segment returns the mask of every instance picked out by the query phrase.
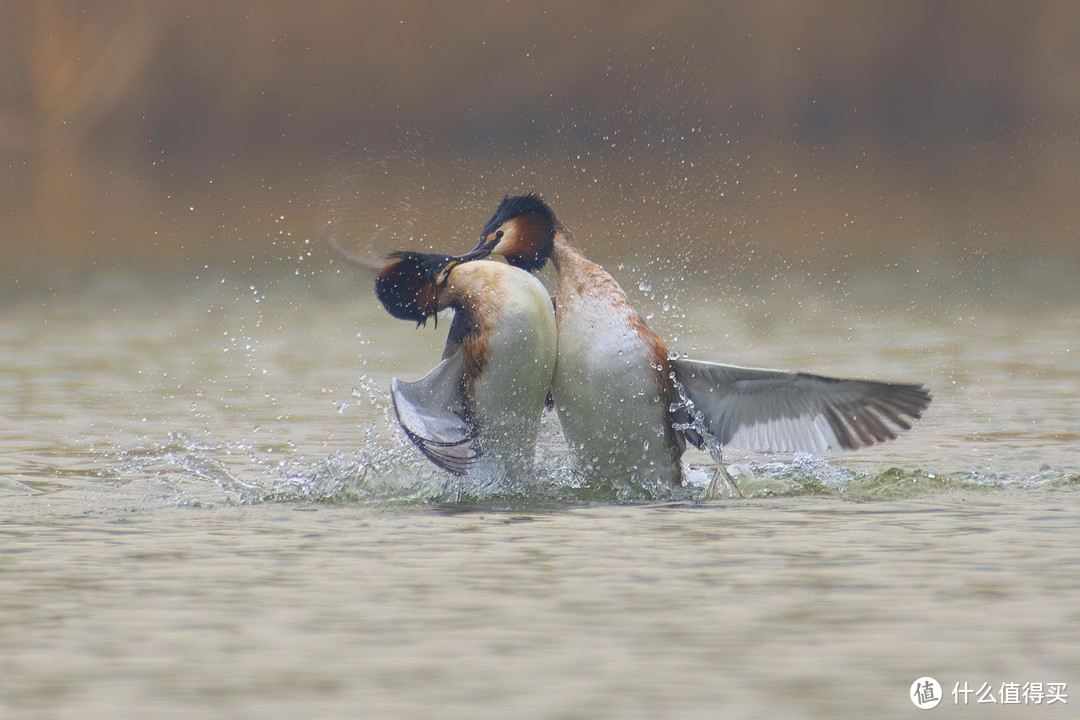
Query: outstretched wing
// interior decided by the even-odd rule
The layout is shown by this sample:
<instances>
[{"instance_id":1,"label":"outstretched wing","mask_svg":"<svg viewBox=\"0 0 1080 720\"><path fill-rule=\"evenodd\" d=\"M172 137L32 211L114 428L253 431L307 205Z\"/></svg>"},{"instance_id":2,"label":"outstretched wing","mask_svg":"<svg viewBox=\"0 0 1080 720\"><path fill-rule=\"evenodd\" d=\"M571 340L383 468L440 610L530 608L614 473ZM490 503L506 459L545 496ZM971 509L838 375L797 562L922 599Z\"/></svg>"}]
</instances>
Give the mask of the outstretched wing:
<instances>
[{"instance_id":1,"label":"outstretched wing","mask_svg":"<svg viewBox=\"0 0 1080 720\"><path fill-rule=\"evenodd\" d=\"M832 378L810 374L748 368L676 358L673 362L676 379L700 415L706 429L721 445L756 451L821 453L833 449L855 449L896 438L899 432L909 429L912 421L919 418L931 401L931 394L921 385ZM700 436L690 431L686 438L700 447Z\"/></svg>"},{"instance_id":2,"label":"outstretched wing","mask_svg":"<svg viewBox=\"0 0 1080 720\"><path fill-rule=\"evenodd\" d=\"M459 352L444 360L425 377L415 382L403 382L395 378L392 382L391 395L394 409L401 426L410 440L436 465L454 474L463 475L481 454L476 442L477 428L469 421L461 387L463 355Z\"/></svg>"}]
</instances>

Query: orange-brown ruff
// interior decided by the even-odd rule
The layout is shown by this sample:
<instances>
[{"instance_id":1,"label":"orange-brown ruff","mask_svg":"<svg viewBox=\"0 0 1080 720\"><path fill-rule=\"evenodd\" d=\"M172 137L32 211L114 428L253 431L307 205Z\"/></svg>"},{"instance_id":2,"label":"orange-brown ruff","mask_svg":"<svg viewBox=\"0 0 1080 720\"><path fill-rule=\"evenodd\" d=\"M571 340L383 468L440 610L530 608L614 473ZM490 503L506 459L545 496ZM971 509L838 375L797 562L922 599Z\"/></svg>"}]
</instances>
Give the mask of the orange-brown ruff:
<instances>
[{"instance_id":1,"label":"orange-brown ruff","mask_svg":"<svg viewBox=\"0 0 1080 720\"><path fill-rule=\"evenodd\" d=\"M557 358L551 390L566 438L580 466L590 477L608 480L622 488L626 482L655 494L683 482L680 458L687 440L700 449L730 447L769 452L823 452L834 449L853 449L893 439L923 414L932 397L920 384L834 378L806 373L740 367L670 356L663 341L648 328L617 283L606 271L577 251L549 208L537 195L505 197L482 231L479 244L460 261L476 260L494 252L521 269L537 271L551 258L558 274L556 298Z\"/></svg>"},{"instance_id":2,"label":"orange-brown ruff","mask_svg":"<svg viewBox=\"0 0 1080 720\"><path fill-rule=\"evenodd\" d=\"M455 316L457 322L443 352L443 359L450 357L459 348L463 355L462 390L470 403L474 395L476 384L487 368L491 352L490 343L492 335L500 321L502 313L502 299L506 291L490 273L490 268L479 266L485 273L472 273L469 279L473 285L459 281L462 274L457 267L451 274L445 292L445 300L469 311L459 310Z\"/></svg>"}]
</instances>

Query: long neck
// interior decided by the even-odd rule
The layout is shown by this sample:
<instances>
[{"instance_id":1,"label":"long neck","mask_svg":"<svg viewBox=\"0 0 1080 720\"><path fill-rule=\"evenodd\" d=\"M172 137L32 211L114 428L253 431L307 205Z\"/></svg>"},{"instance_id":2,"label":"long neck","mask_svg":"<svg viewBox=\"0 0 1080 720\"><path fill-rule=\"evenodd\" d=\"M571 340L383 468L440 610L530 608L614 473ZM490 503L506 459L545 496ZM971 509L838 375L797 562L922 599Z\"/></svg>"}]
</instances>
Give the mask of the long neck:
<instances>
[{"instance_id":1,"label":"long neck","mask_svg":"<svg viewBox=\"0 0 1080 720\"><path fill-rule=\"evenodd\" d=\"M617 281L599 265L589 260L578 250L571 245L569 236L561 232L556 235L552 257L558 276L558 288L556 302L556 318L558 323L564 314L588 313L598 332L612 332L611 325L620 324L638 337L648 355L662 407L669 407L680 399L671 377L673 370L665 342L645 324L644 320L632 305ZM681 482L681 471L678 459L682 454L684 447L682 436L676 433L671 423L667 421L664 425L664 445L668 450ZM593 310L582 310L583 306L591 306ZM597 307L602 308L599 315L594 314ZM560 353L563 339L560 335ZM618 359L611 357L609 361L614 362Z\"/></svg>"},{"instance_id":2,"label":"long neck","mask_svg":"<svg viewBox=\"0 0 1080 720\"><path fill-rule=\"evenodd\" d=\"M554 246L551 257L552 262L557 272L561 272L573 265L588 262L584 255L570 244L571 239L563 230L556 233L554 240Z\"/></svg>"},{"instance_id":3,"label":"long neck","mask_svg":"<svg viewBox=\"0 0 1080 720\"><path fill-rule=\"evenodd\" d=\"M570 301L569 295L601 297L625 315L629 324L649 346L656 362L661 365L667 364L667 348L662 339L652 331L634 308L618 283L603 267L587 259L581 252L571 245L569 236L562 232L556 234L552 259L558 274L558 297L565 301Z\"/></svg>"}]
</instances>

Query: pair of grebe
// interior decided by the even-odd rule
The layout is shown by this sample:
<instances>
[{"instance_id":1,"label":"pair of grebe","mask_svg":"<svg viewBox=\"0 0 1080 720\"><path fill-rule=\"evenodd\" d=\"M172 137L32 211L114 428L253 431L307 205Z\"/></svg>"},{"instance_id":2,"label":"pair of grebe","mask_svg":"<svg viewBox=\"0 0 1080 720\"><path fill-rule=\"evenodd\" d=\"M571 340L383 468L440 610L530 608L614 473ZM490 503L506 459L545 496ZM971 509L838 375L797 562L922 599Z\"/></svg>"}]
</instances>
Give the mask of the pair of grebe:
<instances>
[{"instance_id":1,"label":"pair of grebe","mask_svg":"<svg viewBox=\"0 0 1080 720\"><path fill-rule=\"evenodd\" d=\"M530 470L546 401L553 403L577 467L589 479L656 488L683 484L682 456L686 443L772 452L823 452L834 449L854 449L893 439L922 415L932 398L923 385L837 378L696 361L671 355L662 339L649 328L612 276L577 250L549 207L535 194L504 198L472 251L460 256L401 252L393 254L376 279L376 295L393 316L422 323L449 306L455 311L441 363L423 379L410 383L393 380L391 400L405 434L438 466L459 475L477 468L510 474ZM558 274L554 305L544 285L533 275L550 260ZM498 254L506 263L484 260Z\"/></svg>"}]
</instances>

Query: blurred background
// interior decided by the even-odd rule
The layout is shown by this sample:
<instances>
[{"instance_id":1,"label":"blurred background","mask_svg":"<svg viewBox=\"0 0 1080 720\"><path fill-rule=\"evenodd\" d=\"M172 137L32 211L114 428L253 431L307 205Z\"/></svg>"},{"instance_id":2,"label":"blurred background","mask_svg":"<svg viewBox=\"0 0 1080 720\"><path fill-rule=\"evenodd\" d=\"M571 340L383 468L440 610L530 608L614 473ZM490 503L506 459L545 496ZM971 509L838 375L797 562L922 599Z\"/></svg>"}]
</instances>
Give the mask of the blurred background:
<instances>
[{"instance_id":1,"label":"blurred background","mask_svg":"<svg viewBox=\"0 0 1080 720\"><path fill-rule=\"evenodd\" d=\"M893 264L1009 267L1075 269L1080 263L1080 8L1075 2L904 1L895 3L683 0L617 2L316 2L176 0L112 1L0 0L0 277L8 289L44 281L69 283L100 272L154 275L221 263L254 273L328 259L327 237L375 254L403 245L465 250L504 193L535 189L547 198L587 251L601 260L722 260L734 274L760 267L886 268Z\"/></svg>"}]
</instances>

